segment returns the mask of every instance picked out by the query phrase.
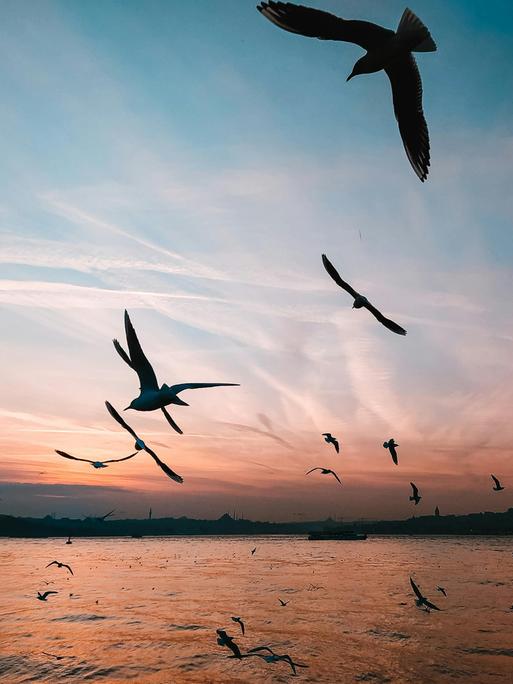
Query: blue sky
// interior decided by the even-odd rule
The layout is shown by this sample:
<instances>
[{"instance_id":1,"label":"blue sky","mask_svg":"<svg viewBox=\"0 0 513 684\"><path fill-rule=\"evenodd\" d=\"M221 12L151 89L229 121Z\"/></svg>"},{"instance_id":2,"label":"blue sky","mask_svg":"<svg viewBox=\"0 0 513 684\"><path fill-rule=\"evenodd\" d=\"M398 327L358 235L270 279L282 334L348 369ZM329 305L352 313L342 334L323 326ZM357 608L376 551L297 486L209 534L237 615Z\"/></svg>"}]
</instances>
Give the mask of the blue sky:
<instances>
[{"instance_id":1,"label":"blue sky","mask_svg":"<svg viewBox=\"0 0 513 684\"><path fill-rule=\"evenodd\" d=\"M78 487L73 494L55 494L59 513L81 513L87 487L96 507L122 489L122 509L135 514L149 501L163 514L217 515L235 506L256 517L285 518L300 510L307 517L337 512L349 517L404 516L411 513L407 497L411 477L424 492L425 513L438 503L445 511L501 510L513 502L506 489L499 498L489 491L490 471L513 481L509 407L513 398L511 184L513 168L513 12L508 2L419 2L412 8L431 30L439 52L418 55L432 146L431 176L421 185L406 160L392 112L389 85L383 73L344 81L361 52L358 46L311 40L278 30L256 12L254 1L179 2L3 2L0 11L2 163L0 167L0 310L4 391L0 399L0 413L6 445L0 474L3 511L45 512L49 490ZM176 410L186 435L173 435L156 415L131 415L135 427L167 446L161 453L187 480L182 488L175 488L142 458L99 473L54 457L54 447L89 457L122 452L129 446L105 415L103 400L125 407L137 392L136 379L115 355L110 338L122 335L122 312L126 306L161 381L240 381L241 388L189 393L190 408ZM319 259L325 251L348 280L409 331L405 339L394 337L364 313L350 310L351 303L327 278ZM327 1L310 4L349 18L363 18L395 28L405 6L397 1ZM315 465L333 466L345 480L343 493L321 480L304 479L304 471ZM393 434L400 445L400 469L392 470L380 443ZM344 455L336 460L318 436L328 429L341 438ZM30 496L20 495L20 483L32 483Z\"/></svg>"}]
</instances>

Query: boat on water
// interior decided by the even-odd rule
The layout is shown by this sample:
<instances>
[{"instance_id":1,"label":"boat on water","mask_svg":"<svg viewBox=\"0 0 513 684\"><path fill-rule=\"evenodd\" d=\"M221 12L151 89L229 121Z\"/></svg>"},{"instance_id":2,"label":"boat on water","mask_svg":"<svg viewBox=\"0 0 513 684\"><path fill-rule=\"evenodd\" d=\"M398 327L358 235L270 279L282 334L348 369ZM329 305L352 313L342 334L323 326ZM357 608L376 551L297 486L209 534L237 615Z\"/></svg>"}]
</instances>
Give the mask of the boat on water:
<instances>
[{"instance_id":1,"label":"boat on water","mask_svg":"<svg viewBox=\"0 0 513 684\"><path fill-rule=\"evenodd\" d=\"M363 533L359 533L353 530L327 529L325 530L309 532L308 540L350 540L354 541L367 539L367 534Z\"/></svg>"}]
</instances>

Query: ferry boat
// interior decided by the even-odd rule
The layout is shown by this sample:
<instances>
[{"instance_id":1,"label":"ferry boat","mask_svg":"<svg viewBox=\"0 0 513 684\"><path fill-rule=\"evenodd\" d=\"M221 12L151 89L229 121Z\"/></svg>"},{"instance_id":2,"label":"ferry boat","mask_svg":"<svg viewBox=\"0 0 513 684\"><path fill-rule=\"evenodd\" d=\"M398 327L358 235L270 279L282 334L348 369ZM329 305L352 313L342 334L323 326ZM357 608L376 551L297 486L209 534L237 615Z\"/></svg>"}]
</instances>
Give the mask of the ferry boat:
<instances>
[{"instance_id":1,"label":"ferry boat","mask_svg":"<svg viewBox=\"0 0 513 684\"><path fill-rule=\"evenodd\" d=\"M359 533L353 530L341 530L336 528L334 529L330 529L318 531L313 531L309 533L308 540L351 540L353 541L366 540L368 535L364 533Z\"/></svg>"}]
</instances>

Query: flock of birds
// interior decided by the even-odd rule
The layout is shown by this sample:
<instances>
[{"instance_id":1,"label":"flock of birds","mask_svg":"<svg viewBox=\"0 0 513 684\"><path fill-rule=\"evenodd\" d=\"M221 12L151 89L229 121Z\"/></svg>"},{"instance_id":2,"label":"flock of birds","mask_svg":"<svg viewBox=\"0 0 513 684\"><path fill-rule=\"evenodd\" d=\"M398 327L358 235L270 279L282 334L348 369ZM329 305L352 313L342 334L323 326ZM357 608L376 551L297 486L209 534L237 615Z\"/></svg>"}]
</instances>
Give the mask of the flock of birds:
<instances>
[{"instance_id":1,"label":"flock of birds","mask_svg":"<svg viewBox=\"0 0 513 684\"><path fill-rule=\"evenodd\" d=\"M366 54L355 63L347 81L358 75L385 71L391 83L394 111L405 151L413 170L423 183L427 178L430 164L430 148L428 131L422 108L422 81L413 53L436 51L436 46L427 28L411 10L405 9L396 31L365 21L343 19L327 12L291 3L270 1L258 4L257 9L266 19L286 31L314 38L355 43L365 50ZM238 385L235 383L184 383L172 385L159 384L154 370L143 351L127 311L124 313L127 352L116 338L112 342L121 359L138 375L141 393L125 408L143 412L160 410L173 430L182 435L182 430L168 411L169 406L189 406L179 395L186 390ZM106 407L111 416L135 441L134 452L125 457L94 460L77 457L59 449L55 452L63 458L87 462L97 469L134 458L141 451L145 451L169 478L178 483L183 483L183 478L159 458L107 400ZM336 284L353 298L353 309L368 309L377 321L393 333L404 336L407 332L402 326L386 317L365 297L344 281L327 256L322 254L322 262L326 271ZM257 657L269 663L286 662L296 675L296 668L308 666L294 662L290 655L277 653L267 646L253 648L244 653L225 629L217 629L217 644L231 650L233 658ZM415 596L415 605L427 612L440 609L423 595L416 583L410 577L410 584ZM392 436L382 445L389 452L394 464L398 465L397 444ZM333 477L342 485L341 479L333 469L317 466L307 471L307 475L316 471ZM327 432L322 434L326 443L333 446L337 454L341 451L339 439ZM411 481L412 494L409 498L417 506L421 499L418 487ZM66 569L73 575L72 567L58 561L53 561L48 565ZM37 599L45 602L55 591L38 592ZM498 492L504 489L498 478L492 475L494 483L493 490ZM245 626L241 617L232 618L245 635ZM446 596L444 587L437 587L437 591ZM282 607L289 603L279 599Z\"/></svg>"}]
</instances>

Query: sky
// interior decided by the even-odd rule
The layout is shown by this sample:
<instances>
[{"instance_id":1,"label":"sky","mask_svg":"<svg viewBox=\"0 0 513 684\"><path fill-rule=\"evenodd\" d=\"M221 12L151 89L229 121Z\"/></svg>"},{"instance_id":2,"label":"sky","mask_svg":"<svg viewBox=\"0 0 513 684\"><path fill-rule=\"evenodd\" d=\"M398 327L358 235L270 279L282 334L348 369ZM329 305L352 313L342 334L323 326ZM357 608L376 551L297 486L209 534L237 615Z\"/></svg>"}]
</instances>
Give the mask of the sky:
<instances>
[{"instance_id":1,"label":"sky","mask_svg":"<svg viewBox=\"0 0 513 684\"><path fill-rule=\"evenodd\" d=\"M118 516L172 516L217 517L230 510L260 520L313 520L331 515L348 519L400 518L431 513L437 504L444 515L513 507L513 241L511 227L513 216L513 10L507 1L418 0L412 8L430 29L439 51L417 55L424 86L424 108L431 136L432 166L427 183L420 183L406 159L392 111L389 82L383 72L344 81L362 52L356 45L309 39L279 30L256 11L254 0L197 0L193 3L155 0L3 0L0 6L0 66L2 153L0 168L0 419L1 425L0 514L74 516L104 513L115 507ZM111 338L123 339L123 312L126 308L160 382L236 382L242 386L190 391L181 395L190 405L172 411L184 434L174 434L160 413L125 412L126 419L185 480L181 486L166 478L146 454L100 471L56 456L54 448L90 459L128 456L134 444L105 411L106 398L121 410L138 394L137 377L115 353ZM312 0L311 6L395 28L405 6L399 0ZM351 310L351 299L329 279L320 261L325 252L348 282L409 331L405 338L390 333L365 311ZM381 443L393 436L399 445L399 466L394 465ZM327 476L304 473L315 465L336 469L344 486ZM329 430L343 445L339 456L320 437ZM424 498L415 510L409 501L411 480ZM504 492L492 492L491 472L503 480Z\"/></svg>"}]
</instances>

